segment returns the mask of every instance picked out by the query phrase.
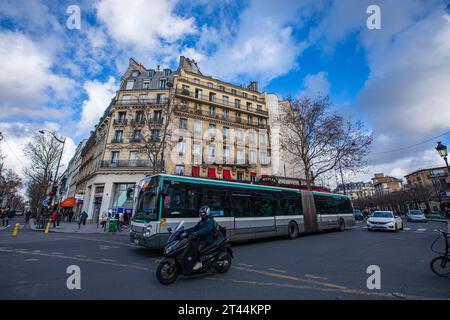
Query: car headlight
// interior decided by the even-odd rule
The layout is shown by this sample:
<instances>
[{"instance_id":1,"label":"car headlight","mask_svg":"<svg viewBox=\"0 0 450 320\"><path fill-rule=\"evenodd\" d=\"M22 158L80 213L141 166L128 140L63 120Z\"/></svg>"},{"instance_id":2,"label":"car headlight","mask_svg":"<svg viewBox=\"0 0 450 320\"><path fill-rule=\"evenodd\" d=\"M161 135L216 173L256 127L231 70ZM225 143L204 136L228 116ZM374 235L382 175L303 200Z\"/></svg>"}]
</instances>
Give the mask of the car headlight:
<instances>
[{"instance_id":1,"label":"car headlight","mask_svg":"<svg viewBox=\"0 0 450 320\"><path fill-rule=\"evenodd\" d=\"M145 232L144 235L144 237L148 237L152 234L149 232Z\"/></svg>"}]
</instances>

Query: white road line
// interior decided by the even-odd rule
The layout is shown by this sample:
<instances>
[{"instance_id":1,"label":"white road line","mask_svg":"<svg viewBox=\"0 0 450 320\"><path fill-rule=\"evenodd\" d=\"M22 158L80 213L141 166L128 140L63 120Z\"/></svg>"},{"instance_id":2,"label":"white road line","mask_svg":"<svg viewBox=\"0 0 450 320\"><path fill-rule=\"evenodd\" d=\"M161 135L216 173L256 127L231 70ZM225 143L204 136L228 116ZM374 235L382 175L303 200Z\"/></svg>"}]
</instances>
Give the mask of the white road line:
<instances>
[{"instance_id":1,"label":"white road line","mask_svg":"<svg viewBox=\"0 0 450 320\"><path fill-rule=\"evenodd\" d=\"M412 229L410 228L406 228L405 226L404 231L408 231Z\"/></svg>"},{"instance_id":2,"label":"white road line","mask_svg":"<svg viewBox=\"0 0 450 320\"><path fill-rule=\"evenodd\" d=\"M26 259L25 261L27 262L38 261L40 260L38 259Z\"/></svg>"},{"instance_id":3,"label":"white road line","mask_svg":"<svg viewBox=\"0 0 450 320\"><path fill-rule=\"evenodd\" d=\"M426 231L428 229L424 228L420 228L418 229L417 230L417 231L422 232Z\"/></svg>"}]
</instances>

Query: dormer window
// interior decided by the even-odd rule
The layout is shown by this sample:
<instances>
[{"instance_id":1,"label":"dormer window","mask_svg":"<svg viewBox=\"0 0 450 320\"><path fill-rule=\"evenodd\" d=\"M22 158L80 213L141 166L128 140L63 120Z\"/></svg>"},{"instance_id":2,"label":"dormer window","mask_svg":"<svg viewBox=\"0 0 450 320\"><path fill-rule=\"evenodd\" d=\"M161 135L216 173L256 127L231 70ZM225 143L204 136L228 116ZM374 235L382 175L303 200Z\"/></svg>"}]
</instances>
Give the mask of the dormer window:
<instances>
[{"instance_id":1,"label":"dormer window","mask_svg":"<svg viewBox=\"0 0 450 320\"><path fill-rule=\"evenodd\" d=\"M139 75L139 71L135 70L133 71L132 72L132 77L138 77Z\"/></svg>"}]
</instances>

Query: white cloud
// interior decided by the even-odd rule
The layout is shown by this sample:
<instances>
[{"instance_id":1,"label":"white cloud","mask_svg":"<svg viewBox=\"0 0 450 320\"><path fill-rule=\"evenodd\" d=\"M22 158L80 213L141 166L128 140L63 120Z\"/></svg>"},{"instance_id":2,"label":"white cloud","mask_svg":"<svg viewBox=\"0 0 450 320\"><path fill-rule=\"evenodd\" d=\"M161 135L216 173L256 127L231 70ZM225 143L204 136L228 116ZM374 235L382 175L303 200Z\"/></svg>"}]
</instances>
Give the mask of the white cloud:
<instances>
[{"instance_id":1,"label":"white cloud","mask_svg":"<svg viewBox=\"0 0 450 320\"><path fill-rule=\"evenodd\" d=\"M175 3L174 1L154 0L150 1L140 0L136 0L127 2L119 0L105 0L97 3L96 7L98 19L106 25L108 33L116 40L120 42L146 48L157 48L161 41L173 42L188 34L195 32L194 19L190 18L185 19L172 13Z\"/></svg>"},{"instance_id":2,"label":"white cloud","mask_svg":"<svg viewBox=\"0 0 450 320\"><path fill-rule=\"evenodd\" d=\"M98 122L104 111L109 105L113 97L114 99L115 92L118 88L118 85L113 77L109 77L108 81L103 83L97 80L91 81L86 81L83 86L88 96L88 99L83 101L81 116L77 129L79 134L88 132L94 129L94 125Z\"/></svg>"},{"instance_id":3,"label":"white cloud","mask_svg":"<svg viewBox=\"0 0 450 320\"><path fill-rule=\"evenodd\" d=\"M74 81L64 76L54 74L51 69L53 65L52 57L38 44L32 41L22 33L5 31L0 33L0 81L0 95L2 98L0 102L0 117L4 118L12 115L29 117L31 111L31 116L46 112L46 116L51 116L51 109L43 105L51 99L62 100L66 99L71 91L75 86ZM55 112L61 112L56 109Z\"/></svg>"},{"instance_id":4,"label":"white cloud","mask_svg":"<svg viewBox=\"0 0 450 320\"><path fill-rule=\"evenodd\" d=\"M323 71L316 74L309 74L304 78L303 83L303 88L299 94L299 96L306 96L314 98L315 97L328 95L330 91L330 84L328 80L328 73Z\"/></svg>"}]
</instances>

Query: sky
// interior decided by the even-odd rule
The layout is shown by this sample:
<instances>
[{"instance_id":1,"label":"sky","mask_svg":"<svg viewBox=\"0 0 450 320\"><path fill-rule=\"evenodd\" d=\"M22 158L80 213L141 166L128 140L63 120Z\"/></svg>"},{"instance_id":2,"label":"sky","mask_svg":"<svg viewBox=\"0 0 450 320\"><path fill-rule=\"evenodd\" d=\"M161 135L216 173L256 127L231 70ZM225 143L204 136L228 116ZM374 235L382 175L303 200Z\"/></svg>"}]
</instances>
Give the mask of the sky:
<instances>
[{"instance_id":1,"label":"sky","mask_svg":"<svg viewBox=\"0 0 450 320\"><path fill-rule=\"evenodd\" d=\"M401 178L415 169L445 164L434 149L438 140L450 146L450 2L446 0L282 0L210 1L144 0L122 1L118 0L86 1L1 0L0 6L0 129L4 137L0 146L6 157L6 165L20 173L28 163L22 152L24 146L39 129L54 130L67 139L62 163L66 166L81 139L87 138L113 96L131 57L148 68L176 68L180 54L198 61L202 73L237 84L246 84L252 80L258 81L261 90L287 97L329 95L336 111L347 119L363 121L368 131L373 132L374 142L367 156L368 168L361 173L346 173L346 181L369 180L375 171ZM371 14L366 12L369 5L378 5L381 15L381 29L368 29L366 22ZM73 5L79 7L80 19L79 29L73 27Z\"/></svg>"}]
</instances>

